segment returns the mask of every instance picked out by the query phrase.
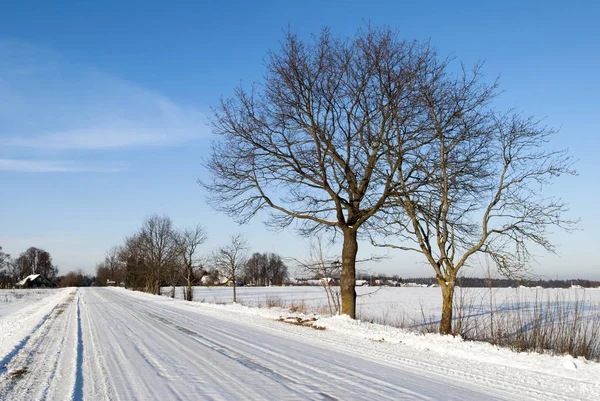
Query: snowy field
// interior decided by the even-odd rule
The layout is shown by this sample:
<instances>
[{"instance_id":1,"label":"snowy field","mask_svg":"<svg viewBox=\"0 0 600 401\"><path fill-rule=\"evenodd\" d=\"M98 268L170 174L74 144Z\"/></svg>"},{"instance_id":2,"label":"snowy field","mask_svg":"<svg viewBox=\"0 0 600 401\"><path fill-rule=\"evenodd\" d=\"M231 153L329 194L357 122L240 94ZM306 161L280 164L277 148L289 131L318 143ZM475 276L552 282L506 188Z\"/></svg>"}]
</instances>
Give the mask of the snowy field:
<instances>
[{"instance_id":1,"label":"snowy field","mask_svg":"<svg viewBox=\"0 0 600 401\"><path fill-rule=\"evenodd\" d=\"M441 292L440 288L418 287L357 287L357 310L359 319L382 324L396 326L409 326L422 324L423 320L434 321L440 318L442 305ZM536 302L558 301L568 307L577 303L585 307L585 315L592 318L600 318L600 289L588 289L492 288L492 310L508 313L519 308L533 308ZM302 286L288 287L241 287L237 288L238 302L246 305L263 307L269 304L285 307L296 306L303 306L307 312L314 312L326 315L329 310L326 294L322 287ZM455 295L455 308L464 305L467 316L487 316L490 310L490 288L457 288ZM232 287L202 287L194 287L194 301L213 303L232 303ZM179 287L176 292L176 298L183 298L183 288ZM162 288L163 294L170 294L170 288Z\"/></svg>"},{"instance_id":2,"label":"snowy field","mask_svg":"<svg viewBox=\"0 0 600 401\"><path fill-rule=\"evenodd\" d=\"M27 307L55 294L58 291L55 289L8 289L4 290L0 290L0 319L5 316Z\"/></svg>"}]
</instances>

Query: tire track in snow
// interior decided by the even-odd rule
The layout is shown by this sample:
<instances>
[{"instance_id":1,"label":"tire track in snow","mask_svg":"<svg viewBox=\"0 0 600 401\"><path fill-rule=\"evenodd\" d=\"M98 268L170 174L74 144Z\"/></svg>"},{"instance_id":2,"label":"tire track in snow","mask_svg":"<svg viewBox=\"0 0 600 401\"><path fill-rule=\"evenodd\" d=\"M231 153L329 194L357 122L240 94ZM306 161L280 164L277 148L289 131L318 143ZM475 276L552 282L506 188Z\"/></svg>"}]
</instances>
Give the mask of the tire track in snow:
<instances>
[{"instance_id":1,"label":"tire track in snow","mask_svg":"<svg viewBox=\"0 0 600 401\"><path fill-rule=\"evenodd\" d=\"M77 348L76 367L75 380L73 392L73 401L79 401L83 400L83 365L83 339L81 321L80 298L77 298Z\"/></svg>"},{"instance_id":2,"label":"tire track in snow","mask_svg":"<svg viewBox=\"0 0 600 401\"><path fill-rule=\"evenodd\" d=\"M389 392L378 391L381 389L386 389L397 394L403 394L418 399L428 399L428 398L405 387L371 377L367 378L358 371L354 371L351 367L333 367L329 365L327 369L319 368L314 365L314 360L310 363L305 363L295 358L288 357L280 352L268 349L263 344L257 345L247 341L242 337L233 334L227 330L211 325L204 328L209 332L216 335L220 338L227 338L242 345L241 349L246 348L254 349L259 354L270 355L270 362L278 361L279 366L287 368L291 366L302 369L290 373L299 376L303 375L309 378L319 378L323 383L333 384L341 390L345 389L349 386L354 387L379 399L397 399L397 395L390 397ZM211 344L216 344L194 331L155 314L157 308L167 313L170 318L178 317L193 323L190 317L168 308L152 304L152 310L148 304L138 304L151 311L146 314L175 327L187 334L191 333ZM233 354L242 355L241 351L228 348ZM243 358L252 358L251 354L247 354ZM381 363L379 359L373 358L374 362ZM315 330L310 328L301 328L307 330ZM283 330L282 332L289 333Z\"/></svg>"},{"instance_id":3,"label":"tire track in snow","mask_svg":"<svg viewBox=\"0 0 600 401\"><path fill-rule=\"evenodd\" d=\"M249 368L245 371L233 366L240 364L217 353L220 357L216 358L204 350L196 347L197 341L184 334L172 326L168 326L150 318L141 311L136 303L116 302L111 296L110 308L102 309L107 316L95 316L101 324L103 318L113 319L110 326L106 326L107 335L118 332L120 342L130 351L134 350L141 354L135 355L129 352L129 356L137 360L136 368L139 374L144 372L139 362L148 364L162 372L168 369L171 379L181 373L183 377L200 377L205 387L201 389L192 383L187 383L187 393L179 397L175 394L170 395L177 399L220 399L224 400L239 399L242 394L244 399L268 399L279 393L287 395L287 399L327 399L326 394L304 393L293 393L287 388L285 392L281 392L284 387L273 386L269 379ZM124 392L124 399L143 398L139 395L135 396L125 390L120 390ZM119 365L127 361L118 360L109 374L115 374L114 369L119 369ZM94 303L101 303L100 293L94 293ZM177 366L183 366L186 371L182 373ZM162 383L154 380L156 387L160 387ZM151 350L142 344L148 342ZM172 385L178 385L177 381Z\"/></svg>"},{"instance_id":4,"label":"tire track in snow","mask_svg":"<svg viewBox=\"0 0 600 401\"><path fill-rule=\"evenodd\" d=\"M213 325L203 326L210 334L215 334L217 338L228 338L241 345L238 349L226 348L189 328L179 320L179 324L171 321L174 317L179 317L191 323L195 323L193 319L174 310L152 303L132 302L129 304L136 304L137 308L130 308L133 310L138 308L151 317L177 329L188 335L192 335L203 341L204 345L212 348L223 349L230 353L229 357L243 362L250 360L256 370L264 374L272 376L273 369L260 364L258 368L252 360L253 355L239 351L248 347L256 349L257 354L270 355L270 359L260 358L265 362L275 365L275 368L286 369L290 371L289 376L276 372L279 379L283 377L296 383L300 380L289 379L291 375L309 381L319 380L322 385L337 387L337 392L343 392L350 388L362 395L369 394L372 399L398 399L398 394L415 399L430 399L426 396L389 382L375 379L371 376L367 377L347 366L341 367L333 367L329 362L326 366L333 371L320 369L307 363L303 363L296 359L286 357L280 352L271 351L263 346L258 346L245 341L241 337L233 335L226 330L217 328ZM318 387L311 386L310 390L326 399L334 396L324 393L318 393ZM166 313L161 316L156 314L158 309ZM378 389L386 389L390 392L382 392ZM165 318L165 314L170 318ZM390 396L391 391L394 395Z\"/></svg>"},{"instance_id":5,"label":"tire track in snow","mask_svg":"<svg viewBox=\"0 0 600 401\"><path fill-rule=\"evenodd\" d=\"M147 315L136 310L130 306L125 307L122 302L113 304L118 305L122 312L121 316L127 316L139 324L143 325L146 330L164 341L164 345L159 349L150 350L138 342L133 344L143 360L151 366L163 372L168 369L164 365L168 360L162 361L159 359L178 354L184 346L182 340L195 341L187 336L178 339L178 347L172 347L174 340L171 330L179 335L182 334L171 326L156 325L154 319L148 319ZM196 375L205 378L204 383L223 388L217 394L206 398L229 400L235 394L244 394L246 399L265 399L265 393L257 392L257 388L250 388L237 381L227 380L232 373L215 361L207 365L204 359L191 357L188 352L184 356L178 355L177 360L184 358L189 365L185 368L194 368ZM174 371L171 376L177 374L177 364L169 364L170 371ZM124 320L129 323L129 318ZM194 399L199 397L195 394ZM184 397L179 399L190 399Z\"/></svg>"},{"instance_id":6,"label":"tire track in snow","mask_svg":"<svg viewBox=\"0 0 600 401\"><path fill-rule=\"evenodd\" d=\"M239 352L223 345L210 340L204 336L195 331L177 324L157 315L149 313L144 314L166 325L170 325L186 335L192 337L201 344L217 352L221 355L277 382L289 390L299 395L305 395L309 390L320 395L327 400L336 400L338 399L319 390L318 388L306 383L302 383L288 376L283 375L268 367L255 361Z\"/></svg>"},{"instance_id":7,"label":"tire track in snow","mask_svg":"<svg viewBox=\"0 0 600 401\"><path fill-rule=\"evenodd\" d=\"M465 383L472 383L482 386L489 386L499 390L505 391L507 395L512 394L513 397L517 392L522 399L528 398L533 400L544 399L563 399L568 400L573 398L575 394L555 391L547 391L533 388L524 383L520 384L520 379L518 371L508 371L504 374L510 376L506 380L471 371L457 370L444 366L439 366L431 362L415 360L375 349L350 342L344 341L328 336L324 333L316 332L315 335L320 343L338 348L344 349L354 354L359 353L361 358L378 362L384 361L392 363L404 369L409 368L413 371L417 370L433 380L435 375L441 378L448 378ZM303 337L297 333L301 330L314 330L310 328L280 325L278 321L269 325L269 329L283 333L288 337ZM176 311L177 306L164 306L157 302L150 305L155 310L159 309L171 316L179 316L184 319L190 320L189 316ZM229 332L211 326L211 330L220 331L223 336ZM261 321L253 326L265 329L265 324ZM151 307L148 303L142 303L147 308ZM195 313L202 314L198 309Z\"/></svg>"}]
</instances>

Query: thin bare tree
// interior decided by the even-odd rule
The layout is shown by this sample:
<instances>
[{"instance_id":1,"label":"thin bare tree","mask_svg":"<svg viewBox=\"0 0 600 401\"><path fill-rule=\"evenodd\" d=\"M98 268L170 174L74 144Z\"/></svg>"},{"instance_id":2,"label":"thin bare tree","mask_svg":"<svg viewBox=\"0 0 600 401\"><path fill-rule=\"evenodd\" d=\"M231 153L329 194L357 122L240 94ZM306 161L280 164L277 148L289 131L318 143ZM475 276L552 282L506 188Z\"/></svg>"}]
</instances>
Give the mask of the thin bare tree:
<instances>
[{"instance_id":1,"label":"thin bare tree","mask_svg":"<svg viewBox=\"0 0 600 401\"><path fill-rule=\"evenodd\" d=\"M414 89L418 81L427 79L427 61L435 56L428 45L399 39L397 33L387 28L377 29L368 27L351 38L334 37L327 28L311 41L304 41L291 33L286 34L279 52L268 54L265 79L250 89L238 88L232 98L222 100L215 110L211 125L218 139L213 145L211 158L205 163L211 175L211 181L201 183L209 192L209 201L216 209L226 213L242 223L249 221L262 209L269 211L268 226L282 229L294 222L301 235L310 235L322 229L334 230L343 236L341 282L342 312L354 318L356 314L355 269L361 227L384 206L394 187L394 179L399 168L427 137L421 135L427 110L415 101Z\"/></svg>"},{"instance_id":2,"label":"thin bare tree","mask_svg":"<svg viewBox=\"0 0 600 401\"><path fill-rule=\"evenodd\" d=\"M432 60L428 68L434 75L414 87L419 101L428 110L427 123L430 127L429 135L432 139L409 164L403 164L396 173L396 188L383 217L372 228L376 234L385 233L396 241L373 240L377 244L422 254L434 271L443 296L443 307L439 331L443 334L452 333L453 300L457 274L472 261L474 254L486 253L500 272L511 275L526 268L532 257L531 246L553 252L555 248L548 236L549 227L572 228L574 222L563 217L567 209L565 203L546 194L545 189L559 175L572 174L570 158L566 152L549 150L548 141L554 132L533 119L513 112L499 115L490 104L497 92L496 84L486 84L481 74L481 66L477 65L471 72L465 70L459 75L451 73L448 60Z\"/></svg>"},{"instance_id":3,"label":"thin bare tree","mask_svg":"<svg viewBox=\"0 0 600 401\"><path fill-rule=\"evenodd\" d=\"M341 264L338 257L331 257L322 237L316 236L309 241L309 259L302 261L296 260L301 270L311 274L314 278L319 279L326 294L329 308L331 315L335 315L341 313L341 300L339 288L332 285L332 279L339 279L341 270Z\"/></svg>"},{"instance_id":4,"label":"thin bare tree","mask_svg":"<svg viewBox=\"0 0 600 401\"><path fill-rule=\"evenodd\" d=\"M198 225L192 228L183 229L175 234L175 239L183 265L182 274L186 284L185 300L193 301L193 290L192 288L196 281L196 273L197 269L201 268L201 259L198 253L198 247L207 240L207 234L205 229L202 225Z\"/></svg>"},{"instance_id":5,"label":"thin bare tree","mask_svg":"<svg viewBox=\"0 0 600 401\"><path fill-rule=\"evenodd\" d=\"M219 248L213 255L213 262L215 266L219 271L233 286L233 302L237 303L237 285L238 275L241 271L247 260L249 247L246 240L242 234L237 234L230 237L229 243Z\"/></svg>"}]
</instances>

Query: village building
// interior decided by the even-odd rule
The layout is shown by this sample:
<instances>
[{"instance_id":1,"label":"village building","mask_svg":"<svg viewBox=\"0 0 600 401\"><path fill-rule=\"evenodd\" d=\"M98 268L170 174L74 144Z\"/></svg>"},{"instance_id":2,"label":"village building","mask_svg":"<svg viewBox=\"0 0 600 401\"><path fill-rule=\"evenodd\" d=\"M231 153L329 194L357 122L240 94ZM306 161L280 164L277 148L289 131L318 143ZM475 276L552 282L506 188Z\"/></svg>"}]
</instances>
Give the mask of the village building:
<instances>
[{"instance_id":1,"label":"village building","mask_svg":"<svg viewBox=\"0 0 600 401\"><path fill-rule=\"evenodd\" d=\"M54 284L40 274L34 274L26 277L17 283L16 282L16 286L20 288L51 288L56 286Z\"/></svg>"}]
</instances>

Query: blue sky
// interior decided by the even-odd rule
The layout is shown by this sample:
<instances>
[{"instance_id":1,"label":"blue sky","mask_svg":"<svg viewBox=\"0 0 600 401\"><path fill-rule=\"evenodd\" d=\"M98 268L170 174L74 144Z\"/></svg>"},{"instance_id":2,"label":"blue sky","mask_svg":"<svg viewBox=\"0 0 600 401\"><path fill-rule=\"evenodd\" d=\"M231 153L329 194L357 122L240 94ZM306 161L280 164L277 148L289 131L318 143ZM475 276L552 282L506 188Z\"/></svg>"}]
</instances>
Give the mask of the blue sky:
<instances>
[{"instance_id":1,"label":"blue sky","mask_svg":"<svg viewBox=\"0 0 600 401\"><path fill-rule=\"evenodd\" d=\"M554 143L557 148L568 147L577 160L578 177L561 180L550 190L571 204L572 216L581 218L580 231L570 235L558 233L552 237L559 246L559 256L541 256L534 272L545 276L600 278L600 266L594 254L600 235L600 218L596 204L598 196L600 105L600 32L597 27L600 13L598 2L508 1L434 1L412 2L388 1L257 1L253 2L149 1L26 1L3 3L0 21L0 247L15 255L34 245L50 251L63 273L80 267L91 272L109 247L119 243L151 213L169 214L179 226L201 223L207 227L210 238L204 249L208 251L226 241L231 232L246 232L254 251L276 251L285 256L302 257L305 243L291 231L275 234L265 229L259 219L242 228L209 209L196 179L206 177L200 162L207 154L211 133L205 122L212 106L241 82L248 84L261 78L266 51L276 50L286 26L305 37L326 25L339 35L350 35L366 23L391 25L408 39L430 39L442 55L453 54L468 65L484 59L486 72L491 78L498 76L505 92L499 102L502 107L515 107L545 119L548 124L561 129ZM431 275L430 270L411 255L393 252L388 260L362 268L408 276ZM363 244L360 251L365 257L373 251Z\"/></svg>"}]
</instances>

